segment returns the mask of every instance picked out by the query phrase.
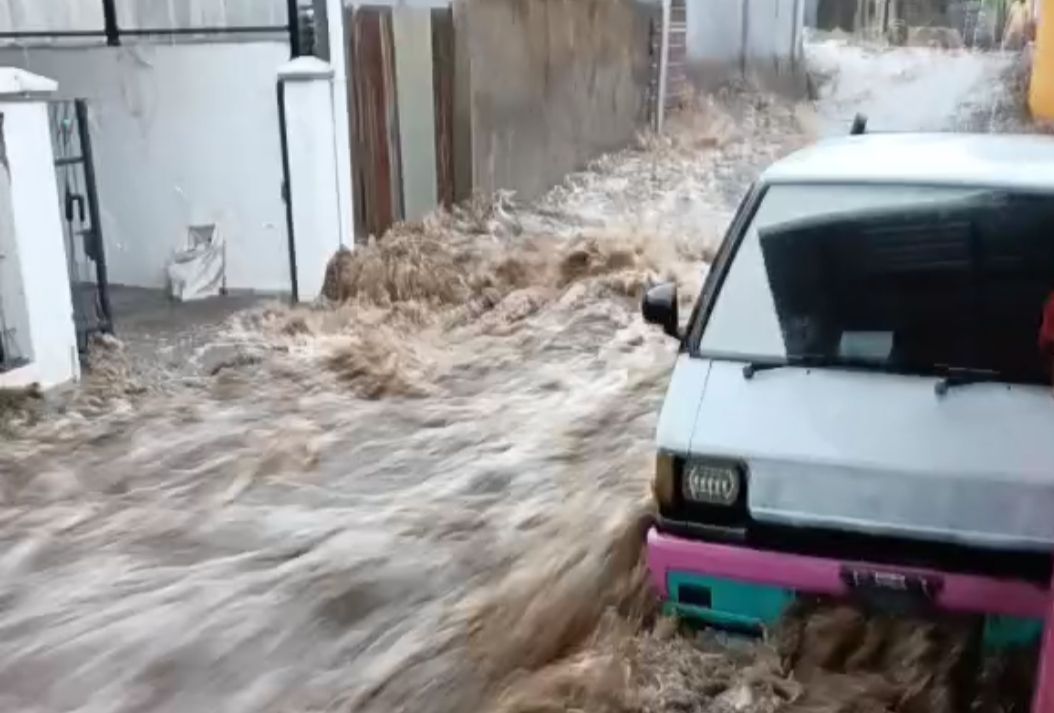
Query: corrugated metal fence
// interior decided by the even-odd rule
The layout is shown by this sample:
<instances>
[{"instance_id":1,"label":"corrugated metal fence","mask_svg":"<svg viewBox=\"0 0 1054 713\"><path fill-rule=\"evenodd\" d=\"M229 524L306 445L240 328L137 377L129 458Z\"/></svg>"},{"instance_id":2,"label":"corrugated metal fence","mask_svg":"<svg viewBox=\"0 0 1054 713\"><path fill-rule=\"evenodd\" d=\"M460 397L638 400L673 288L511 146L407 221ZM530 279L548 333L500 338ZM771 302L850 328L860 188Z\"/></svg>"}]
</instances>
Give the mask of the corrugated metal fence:
<instances>
[{"instance_id":1,"label":"corrugated metal fence","mask_svg":"<svg viewBox=\"0 0 1054 713\"><path fill-rule=\"evenodd\" d=\"M115 0L118 23L125 28L172 28L283 25L287 18L286 0ZM101 0L3 0L0 4L0 32L92 31L101 29L105 25Z\"/></svg>"}]
</instances>

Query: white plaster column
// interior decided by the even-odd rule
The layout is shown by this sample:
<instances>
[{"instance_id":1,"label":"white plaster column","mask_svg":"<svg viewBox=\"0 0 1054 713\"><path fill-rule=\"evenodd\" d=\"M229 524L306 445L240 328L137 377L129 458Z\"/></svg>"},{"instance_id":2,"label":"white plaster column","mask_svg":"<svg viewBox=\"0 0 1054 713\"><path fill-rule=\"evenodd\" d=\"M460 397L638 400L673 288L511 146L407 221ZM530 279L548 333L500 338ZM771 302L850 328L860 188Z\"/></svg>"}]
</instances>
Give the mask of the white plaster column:
<instances>
[{"instance_id":1,"label":"white plaster column","mask_svg":"<svg viewBox=\"0 0 1054 713\"><path fill-rule=\"evenodd\" d=\"M3 154L10 181L10 222L14 231L13 254L4 258L15 260L21 280L22 303L19 309L28 336L29 365L0 376L0 386L23 386L34 382L47 389L79 378L80 368L70 286L46 101L58 86L51 80L16 68L0 68L0 112L3 116Z\"/></svg>"},{"instance_id":2,"label":"white plaster column","mask_svg":"<svg viewBox=\"0 0 1054 713\"><path fill-rule=\"evenodd\" d=\"M335 125L332 107L334 72L329 64L317 58L305 56L290 61L279 70L279 81L283 82L287 149L289 169L289 194L291 202L297 290L300 301L312 301L320 295L327 263L334 253L344 244L338 197L342 190L338 176L339 163L334 147Z\"/></svg>"}]
</instances>

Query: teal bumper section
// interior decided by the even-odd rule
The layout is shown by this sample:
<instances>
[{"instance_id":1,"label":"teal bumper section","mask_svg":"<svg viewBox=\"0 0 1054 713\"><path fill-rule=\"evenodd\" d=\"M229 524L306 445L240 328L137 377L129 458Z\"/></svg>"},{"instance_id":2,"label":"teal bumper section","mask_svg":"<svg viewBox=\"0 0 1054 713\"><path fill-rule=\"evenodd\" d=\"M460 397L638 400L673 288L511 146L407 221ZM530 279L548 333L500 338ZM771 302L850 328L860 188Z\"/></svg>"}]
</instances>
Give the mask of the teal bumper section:
<instances>
[{"instance_id":1,"label":"teal bumper section","mask_svg":"<svg viewBox=\"0 0 1054 713\"><path fill-rule=\"evenodd\" d=\"M684 573L673 572L668 575L668 588L670 596L667 611L720 628L746 629L761 632L775 625L795 599L795 592L788 590Z\"/></svg>"},{"instance_id":2,"label":"teal bumper section","mask_svg":"<svg viewBox=\"0 0 1054 713\"><path fill-rule=\"evenodd\" d=\"M1037 646L1040 642L1044 628L1043 620L1024 619L994 615L985 617L983 641L986 650L999 650L1033 646Z\"/></svg>"},{"instance_id":3,"label":"teal bumper section","mask_svg":"<svg viewBox=\"0 0 1054 713\"><path fill-rule=\"evenodd\" d=\"M793 590L751 584L681 572L670 572L667 581L670 600L664 606L664 613L718 628L761 634L775 626L797 597ZM986 650L996 651L1037 645L1042 638L1043 621L994 615L984 617L983 643Z\"/></svg>"}]
</instances>

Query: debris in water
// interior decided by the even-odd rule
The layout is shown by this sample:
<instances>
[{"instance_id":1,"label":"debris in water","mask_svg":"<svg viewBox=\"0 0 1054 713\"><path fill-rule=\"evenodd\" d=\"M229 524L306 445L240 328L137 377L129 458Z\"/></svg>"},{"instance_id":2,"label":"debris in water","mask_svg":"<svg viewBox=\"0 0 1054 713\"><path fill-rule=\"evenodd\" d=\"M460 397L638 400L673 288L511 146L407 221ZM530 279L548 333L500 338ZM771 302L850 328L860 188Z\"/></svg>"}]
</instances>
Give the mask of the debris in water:
<instances>
[{"instance_id":1,"label":"debris in water","mask_svg":"<svg viewBox=\"0 0 1054 713\"><path fill-rule=\"evenodd\" d=\"M378 328L379 332L368 335L361 333L342 339L326 358L326 364L337 376L340 381L350 386L359 397L366 399L376 399L392 397L422 397L434 392L433 382L427 363L412 350L401 335L390 329Z\"/></svg>"},{"instance_id":2,"label":"debris in water","mask_svg":"<svg viewBox=\"0 0 1054 713\"><path fill-rule=\"evenodd\" d=\"M43 397L39 384L34 383L28 386L19 388L0 388L0 428L13 421L19 422L32 419L40 415Z\"/></svg>"}]
</instances>

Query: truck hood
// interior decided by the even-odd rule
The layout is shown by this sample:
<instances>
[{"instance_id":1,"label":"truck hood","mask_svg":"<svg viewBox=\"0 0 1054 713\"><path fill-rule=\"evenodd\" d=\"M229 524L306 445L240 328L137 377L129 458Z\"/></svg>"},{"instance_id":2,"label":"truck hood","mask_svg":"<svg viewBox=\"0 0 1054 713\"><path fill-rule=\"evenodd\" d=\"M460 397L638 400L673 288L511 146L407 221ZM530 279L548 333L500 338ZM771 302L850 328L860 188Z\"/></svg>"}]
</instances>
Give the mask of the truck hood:
<instances>
[{"instance_id":1,"label":"truck hood","mask_svg":"<svg viewBox=\"0 0 1054 713\"><path fill-rule=\"evenodd\" d=\"M1054 550L1054 395L1043 387L984 383L958 387L939 397L934 391L935 378L823 369L788 368L762 372L747 380L742 373L743 363L680 356L659 423L659 446L676 452L741 458L749 466L748 507L756 521L839 529L991 547Z\"/></svg>"}]
</instances>

